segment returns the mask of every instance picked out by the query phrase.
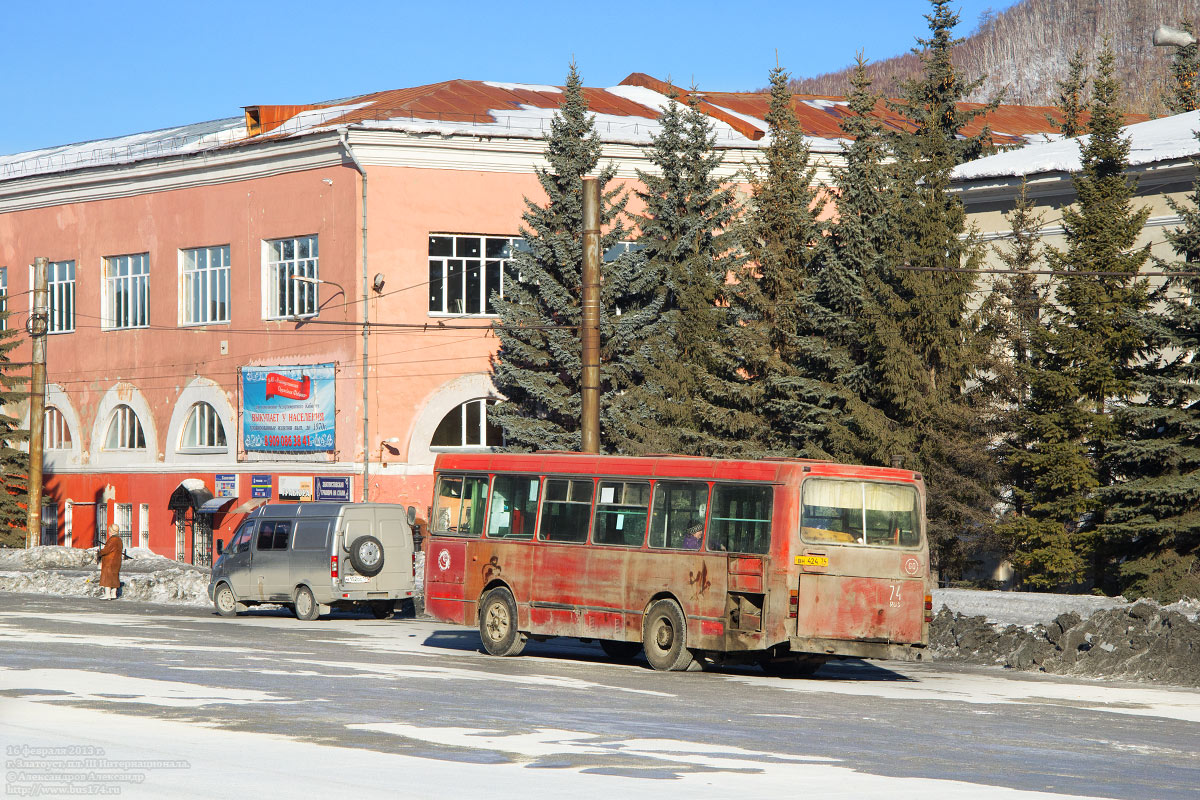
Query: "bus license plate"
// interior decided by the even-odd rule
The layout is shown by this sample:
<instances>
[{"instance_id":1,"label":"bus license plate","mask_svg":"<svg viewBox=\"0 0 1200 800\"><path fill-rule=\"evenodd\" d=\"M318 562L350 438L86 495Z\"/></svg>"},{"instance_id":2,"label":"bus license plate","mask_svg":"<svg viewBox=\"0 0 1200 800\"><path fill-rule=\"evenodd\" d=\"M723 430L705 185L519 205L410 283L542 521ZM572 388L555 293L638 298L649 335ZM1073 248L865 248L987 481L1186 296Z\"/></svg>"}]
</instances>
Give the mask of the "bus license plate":
<instances>
[{"instance_id":1,"label":"bus license plate","mask_svg":"<svg viewBox=\"0 0 1200 800\"><path fill-rule=\"evenodd\" d=\"M828 557L816 555L797 555L795 558L795 565L814 567L828 567Z\"/></svg>"}]
</instances>

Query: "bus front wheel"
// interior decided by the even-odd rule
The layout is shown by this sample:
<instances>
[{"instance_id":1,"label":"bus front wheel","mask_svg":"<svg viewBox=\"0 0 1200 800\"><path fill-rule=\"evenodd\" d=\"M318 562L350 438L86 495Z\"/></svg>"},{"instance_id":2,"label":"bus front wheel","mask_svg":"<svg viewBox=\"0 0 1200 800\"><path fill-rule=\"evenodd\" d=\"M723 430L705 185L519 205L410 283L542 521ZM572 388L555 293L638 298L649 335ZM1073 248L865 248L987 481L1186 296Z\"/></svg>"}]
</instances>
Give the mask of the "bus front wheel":
<instances>
[{"instance_id":1,"label":"bus front wheel","mask_svg":"<svg viewBox=\"0 0 1200 800\"><path fill-rule=\"evenodd\" d=\"M483 646L489 654L497 656L515 656L520 654L525 647L527 636L517 630L517 614L515 601L511 593L505 588L495 588L485 594L480 605L479 628Z\"/></svg>"},{"instance_id":2,"label":"bus front wheel","mask_svg":"<svg viewBox=\"0 0 1200 800\"><path fill-rule=\"evenodd\" d=\"M655 670L666 671L684 671L693 663L693 656L686 646L686 620L680 606L674 600L659 600L651 605L643 620L643 648L648 661Z\"/></svg>"}]
</instances>

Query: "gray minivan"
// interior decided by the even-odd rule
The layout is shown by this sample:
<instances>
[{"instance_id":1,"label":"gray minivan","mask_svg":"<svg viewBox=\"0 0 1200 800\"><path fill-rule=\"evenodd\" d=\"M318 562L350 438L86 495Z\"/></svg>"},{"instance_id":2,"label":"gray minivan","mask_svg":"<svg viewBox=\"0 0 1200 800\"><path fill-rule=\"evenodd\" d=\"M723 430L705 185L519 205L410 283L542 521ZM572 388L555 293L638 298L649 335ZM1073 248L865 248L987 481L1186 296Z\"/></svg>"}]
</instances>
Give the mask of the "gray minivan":
<instances>
[{"instance_id":1,"label":"gray minivan","mask_svg":"<svg viewBox=\"0 0 1200 800\"><path fill-rule=\"evenodd\" d=\"M414 509L385 503L318 503L266 504L251 512L239 527L227 547L218 540L219 559L213 567L208 592L219 615L232 617L249 606L267 603L289 606L300 620L312 620L334 608L365 608L381 619L391 616L399 604L414 597L414 548L418 546L413 533Z\"/></svg>"}]
</instances>

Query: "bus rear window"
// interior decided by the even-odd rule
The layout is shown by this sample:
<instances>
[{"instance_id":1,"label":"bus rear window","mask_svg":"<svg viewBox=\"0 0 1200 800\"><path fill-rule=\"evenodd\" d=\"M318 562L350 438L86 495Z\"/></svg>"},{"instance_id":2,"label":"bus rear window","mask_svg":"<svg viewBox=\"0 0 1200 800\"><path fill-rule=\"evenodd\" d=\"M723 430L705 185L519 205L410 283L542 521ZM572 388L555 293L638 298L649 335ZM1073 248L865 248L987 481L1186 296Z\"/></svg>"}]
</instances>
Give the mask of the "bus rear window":
<instances>
[{"instance_id":1,"label":"bus rear window","mask_svg":"<svg viewBox=\"0 0 1200 800\"><path fill-rule=\"evenodd\" d=\"M481 535L486 511L488 483L486 476L443 476L438 480L433 518L433 531L477 537Z\"/></svg>"},{"instance_id":2,"label":"bus rear window","mask_svg":"<svg viewBox=\"0 0 1200 800\"><path fill-rule=\"evenodd\" d=\"M865 481L832 480L811 478L803 483L803 501L801 527L802 538L807 541L893 547L914 547L920 543L919 513L917 493L914 487Z\"/></svg>"}]
</instances>

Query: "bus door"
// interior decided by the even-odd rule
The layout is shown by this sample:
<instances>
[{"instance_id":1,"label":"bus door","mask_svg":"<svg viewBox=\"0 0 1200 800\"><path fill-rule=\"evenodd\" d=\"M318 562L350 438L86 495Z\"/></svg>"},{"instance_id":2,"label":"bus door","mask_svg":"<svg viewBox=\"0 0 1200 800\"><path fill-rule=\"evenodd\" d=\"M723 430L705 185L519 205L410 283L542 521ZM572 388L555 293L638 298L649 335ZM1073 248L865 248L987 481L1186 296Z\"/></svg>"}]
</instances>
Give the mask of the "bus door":
<instances>
[{"instance_id":1,"label":"bus door","mask_svg":"<svg viewBox=\"0 0 1200 800\"><path fill-rule=\"evenodd\" d=\"M592 508L593 479L589 477L566 478L548 477L543 480L543 496L539 517L530 602L530 618L532 627L548 635L565 636L586 636L582 628L582 615L588 603L589 588L586 578L588 552L587 541Z\"/></svg>"},{"instance_id":2,"label":"bus door","mask_svg":"<svg viewBox=\"0 0 1200 800\"><path fill-rule=\"evenodd\" d=\"M928 554L922 543L920 499L913 485L812 477L802 483L801 533L794 561L799 568L796 636L805 638L856 640L895 643L921 642Z\"/></svg>"},{"instance_id":3,"label":"bus door","mask_svg":"<svg viewBox=\"0 0 1200 800\"><path fill-rule=\"evenodd\" d=\"M486 476L444 476L438 479L430 523L431 535L426 556L426 579L425 583L426 605L431 615L437 618L458 621L468 626L476 623L476 604L481 586L481 578L468 568L469 551L482 532L487 504L488 480Z\"/></svg>"},{"instance_id":4,"label":"bus door","mask_svg":"<svg viewBox=\"0 0 1200 800\"><path fill-rule=\"evenodd\" d=\"M588 553L587 584L591 588L590 607L584 611L582 622L586 637L619 641L639 641L643 608L628 596L628 581L633 562L642 558L641 548L646 538L650 499L650 481L621 478L601 478L597 485L591 543Z\"/></svg>"},{"instance_id":5,"label":"bus door","mask_svg":"<svg viewBox=\"0 0 1200 800\"><path fill-rule=\"evenodd\" d=\"M770 485L736 483L717 484L713 487L707 549L729 553L726 561L727 587L725 601L726 635L730 645L736 648L755 648L764 633L764 610L766 606L766 566L770 549L774 487Z\"/></svg>"}]
</instances>

